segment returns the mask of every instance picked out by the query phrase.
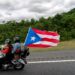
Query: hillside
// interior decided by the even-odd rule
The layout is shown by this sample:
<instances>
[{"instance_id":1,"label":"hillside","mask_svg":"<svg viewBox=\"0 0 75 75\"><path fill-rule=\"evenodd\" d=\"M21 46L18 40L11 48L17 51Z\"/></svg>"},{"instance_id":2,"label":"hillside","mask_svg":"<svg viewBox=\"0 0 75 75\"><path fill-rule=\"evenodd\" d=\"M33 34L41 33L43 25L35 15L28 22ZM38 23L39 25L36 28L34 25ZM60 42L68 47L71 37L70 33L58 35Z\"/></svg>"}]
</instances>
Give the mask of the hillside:
<instances>
[{"instance_id":1,"label":"hillside","mask_svg":"<svg viewBox=\"0 0 75 75\"><path fill-rule=\"evenodd\" d=\"M31 21L25 20L20 20L22 21L18 23L15 21L10 21L4 24L0 24L0 43L3 43L6 38L9 38L13 40L13 37L16 35L20 35L21 41L24 42L28 29L30 26L36 28L43 30L53 31L57 31L60 35L61 37L61 41L66 40L68 40L75 39L75 8L66 13L63 12L62 14L58 14L53 17L49 17L46 19L43 17L40 18L39 21L35 20L36 19L31 19Z\"/></svg>"}]
</instances>

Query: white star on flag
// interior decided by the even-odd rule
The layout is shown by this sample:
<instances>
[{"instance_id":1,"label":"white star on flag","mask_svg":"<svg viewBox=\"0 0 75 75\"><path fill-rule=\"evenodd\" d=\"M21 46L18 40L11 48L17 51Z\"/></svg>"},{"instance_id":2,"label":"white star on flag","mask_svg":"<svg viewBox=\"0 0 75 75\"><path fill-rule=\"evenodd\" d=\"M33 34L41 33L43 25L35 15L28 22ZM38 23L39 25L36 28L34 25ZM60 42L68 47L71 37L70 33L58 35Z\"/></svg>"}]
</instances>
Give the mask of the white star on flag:
<instances>
[{"instance_id":1,"label":"white star on flag","mask_svg":"<svg viewBox=\"0 0 75 75\"><path fill-rule=\"evenodd\" d=\"M31 41L34 41L36 39L33 35L33 37L31 37Z\"/></svg>"}]
</instances>

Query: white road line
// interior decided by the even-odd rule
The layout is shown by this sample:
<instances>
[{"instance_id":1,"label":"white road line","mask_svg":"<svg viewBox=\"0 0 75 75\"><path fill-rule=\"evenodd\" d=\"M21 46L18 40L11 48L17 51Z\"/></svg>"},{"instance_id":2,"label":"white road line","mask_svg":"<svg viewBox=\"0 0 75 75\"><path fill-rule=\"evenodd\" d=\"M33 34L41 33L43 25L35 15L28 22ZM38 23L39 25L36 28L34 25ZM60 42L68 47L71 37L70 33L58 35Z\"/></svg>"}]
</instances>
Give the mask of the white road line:
<instances>
[{"instance_id":1,"label":"white road line","mask_svg":"<svg viewBox=\"0 0 75 75\"><path fill-rule=\"evenodd\" d=\"M33 61L27 63L29 64L33 64L46 63L60 63L71 62L75 62L75 59L70 59L72 60L58 60L46 61Z\"/></svg>"}]
</instances>

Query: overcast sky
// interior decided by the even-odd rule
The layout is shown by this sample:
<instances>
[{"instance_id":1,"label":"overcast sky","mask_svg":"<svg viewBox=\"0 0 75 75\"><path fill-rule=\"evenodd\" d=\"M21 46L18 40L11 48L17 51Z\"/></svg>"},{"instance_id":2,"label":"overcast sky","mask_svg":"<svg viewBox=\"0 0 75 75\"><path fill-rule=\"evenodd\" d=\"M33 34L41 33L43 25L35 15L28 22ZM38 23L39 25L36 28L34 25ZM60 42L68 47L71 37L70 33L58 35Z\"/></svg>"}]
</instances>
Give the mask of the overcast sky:
<instances>
[{"instance_id":1,"label":"overcast sky","mask_svg":"<svg viewBox=\"0 0 75 75\"><path fill-rule=\"evenodd\" d=\"M35 18L36 19L41 18L39 17L44 16L46 18L50 16L52 16L58 13L61 13L65 11L66 12L73 8L75 8L75 0L0 0L0 21L5 20L5 21L9 20L13 20L28 19Z\"/></svg>"}]
</instances>

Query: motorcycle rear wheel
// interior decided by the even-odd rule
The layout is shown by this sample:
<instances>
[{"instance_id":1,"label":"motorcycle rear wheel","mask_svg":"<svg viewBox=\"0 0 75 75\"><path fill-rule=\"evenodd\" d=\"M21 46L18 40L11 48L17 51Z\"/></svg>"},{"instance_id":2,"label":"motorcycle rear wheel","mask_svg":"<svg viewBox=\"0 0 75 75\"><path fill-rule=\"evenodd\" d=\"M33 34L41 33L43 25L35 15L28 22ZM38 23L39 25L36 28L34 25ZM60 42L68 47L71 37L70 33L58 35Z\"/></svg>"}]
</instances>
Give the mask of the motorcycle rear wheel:
<instances>
[{"instance_id":1,"label":"motorcycle rear wheel","mask_svg":"<svg viewBox=\"0 0 75 75\"><path fill-rule=\"evenodd\" d=\"M3 71L7 71L9 68L8 64L3 64L2 67L1 71L2 70Z\"/></svg>"}]
</instances>

